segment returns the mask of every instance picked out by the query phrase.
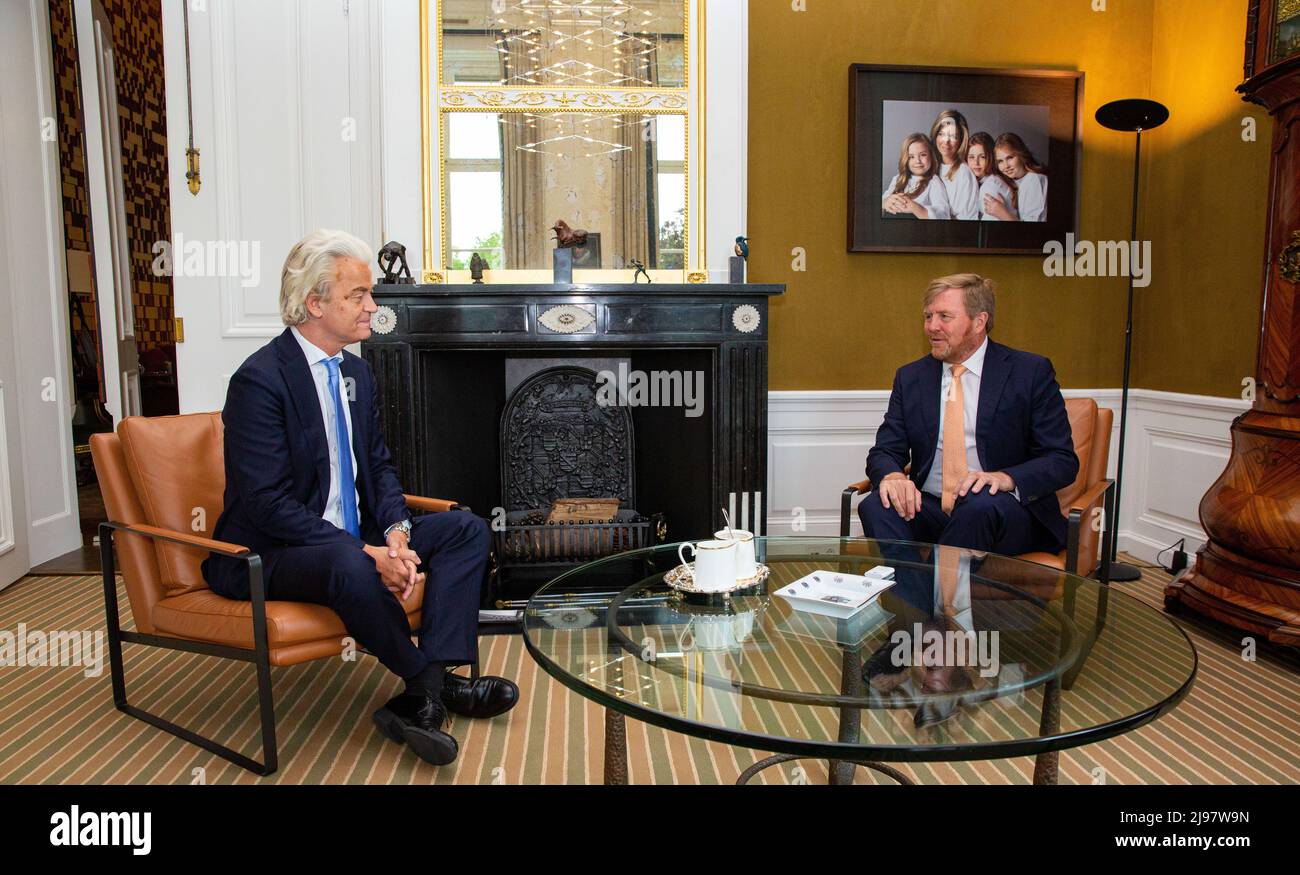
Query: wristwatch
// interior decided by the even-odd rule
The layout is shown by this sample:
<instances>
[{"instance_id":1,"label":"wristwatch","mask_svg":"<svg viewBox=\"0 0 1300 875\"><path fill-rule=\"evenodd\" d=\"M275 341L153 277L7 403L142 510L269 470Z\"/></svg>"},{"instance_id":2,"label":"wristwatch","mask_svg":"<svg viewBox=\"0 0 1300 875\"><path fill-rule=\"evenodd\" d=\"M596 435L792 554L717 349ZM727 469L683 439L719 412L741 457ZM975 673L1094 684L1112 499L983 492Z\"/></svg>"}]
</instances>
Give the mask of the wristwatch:
<instances>
[{"instance_id":1,"label":"wristwatch","mask_svg":"<svg viewBox=\"0 0 1300 875\"><path fill-rule=\"evenodd\" d=\"M408 518L392 525L385 530L385 540L392 533L394 529L399 529L407 536L408 540L411 532L412 527L411 520Z\"/></svg>"}]
</instances>

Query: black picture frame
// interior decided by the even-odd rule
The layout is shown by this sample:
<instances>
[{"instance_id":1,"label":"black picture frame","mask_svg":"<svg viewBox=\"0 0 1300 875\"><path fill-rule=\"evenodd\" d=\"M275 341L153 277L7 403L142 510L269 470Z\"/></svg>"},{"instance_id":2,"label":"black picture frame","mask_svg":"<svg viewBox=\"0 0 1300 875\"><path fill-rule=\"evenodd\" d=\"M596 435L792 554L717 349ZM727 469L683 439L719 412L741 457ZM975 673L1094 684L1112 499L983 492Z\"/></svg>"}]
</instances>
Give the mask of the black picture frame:
<instances>
[{"instance_id":1,"label":"black picture frame","mask_svg":"<svg viewBox=\"0 0 1300 875\"><path fill-rule=\"evenodd\" d=\"M1081 135L1081 110L1084 73L1072 70L1042 70L854 64L849 69L848 244L849 252L884 252L1026 254L1041 254L1046 241L1061 240L1077 229ZM979 103L1049 107L1047 170L1051 181L1047 189L1046 222L1014 222L904 219L881 216L881 185L884 124L884 104L886 100L968 104Z\"/></svg>"}]
</instances>

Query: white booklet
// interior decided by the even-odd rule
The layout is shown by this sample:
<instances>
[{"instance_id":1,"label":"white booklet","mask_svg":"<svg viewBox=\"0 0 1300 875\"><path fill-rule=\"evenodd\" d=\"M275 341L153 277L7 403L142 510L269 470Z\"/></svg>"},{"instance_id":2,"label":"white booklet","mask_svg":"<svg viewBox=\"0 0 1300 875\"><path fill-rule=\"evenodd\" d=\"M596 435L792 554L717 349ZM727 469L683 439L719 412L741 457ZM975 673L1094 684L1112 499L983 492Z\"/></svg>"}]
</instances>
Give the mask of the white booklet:
<instances>
[{"instance_id":1,"label":"white booklet","mask_svg":"<svg viewBox=\"0 0 1300 875\"><path fill-rule=\"evenodd\" d=\"M884 576L885 572L873 569L871 573L859 575L823 570L815 571L777 590L776 594L784 599L797 610L843 619L850 617L871 603L883 592L893 585L892 569L888 569L889 577Z\"/></svg>"}]
</instances>

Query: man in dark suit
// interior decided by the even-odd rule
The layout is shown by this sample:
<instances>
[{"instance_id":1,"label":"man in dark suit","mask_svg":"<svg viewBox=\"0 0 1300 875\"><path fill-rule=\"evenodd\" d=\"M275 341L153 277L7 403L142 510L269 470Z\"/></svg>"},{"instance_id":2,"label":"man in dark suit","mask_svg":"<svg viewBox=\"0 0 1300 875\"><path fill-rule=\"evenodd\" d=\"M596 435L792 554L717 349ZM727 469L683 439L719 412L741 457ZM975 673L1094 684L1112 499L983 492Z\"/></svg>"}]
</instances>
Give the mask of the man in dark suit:
<instances>
[{"instance_id":1,"label":"man in dark suit","mask_svg":"<svg viewBox=\"0 0 1300 875\"><path fill-rule=\"evenodd\" d=\"M292 248L283 267L280 301L286 331L248 358L231 378L223 414L226 484L223 509L213 537L247 546L262 557L268 599L324 604L339 614L350 636L406 682L406 689L373 715L385 736L408 745L424 760L441 765L456 759L456 740L443 730L448 710L468 717L491 717L509 710L518 700L518 688L506 679L484 676L472 681L448 670L477 660L477 607L490 544L487 523L469 513L453 511L410 518L380 426L373 373L367 363L343 347L367 339L376 307L371 293L370 250L361 240L343 232L315 230ZM249 585L243 564L214 554L204 564L204 575L213 591L228 598L249 599ZM417 647L403 606L420 580L425 582Z\"/></svg>"},{"instance_id":2,"label":"man in dark suit","mask_svg":"<svg viewBox=\"0 0 1300 875\"><path fill-rule=\"evenodd\" d=\"M1067 528L1055 494L1077 477L1078 463L1065 406L1049 359L990 341L994 316L993 283L973 273L936 278L927 289L924 307L925 331L931 346L930 354L897 370L885 418L867 458L866 472L875 489L858 506L867 537L943 544L1010 555L1034 551L1058 552L1064 546Z\"/></svg>"}]
</instances>

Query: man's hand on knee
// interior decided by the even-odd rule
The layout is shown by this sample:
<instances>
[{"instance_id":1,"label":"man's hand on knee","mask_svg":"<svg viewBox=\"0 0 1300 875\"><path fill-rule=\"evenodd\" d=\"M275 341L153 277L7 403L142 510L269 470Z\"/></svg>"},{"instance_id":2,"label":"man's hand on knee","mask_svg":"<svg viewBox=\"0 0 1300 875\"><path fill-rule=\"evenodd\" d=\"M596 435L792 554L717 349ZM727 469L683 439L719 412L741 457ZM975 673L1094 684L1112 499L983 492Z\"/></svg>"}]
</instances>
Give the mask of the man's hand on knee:
<instances>
[{"instance_id":1,"label":"man's hand on knee","mask_svg":"<svg viewBox=\"0 0 1300 875\"><path fill-rule=\"evenodd\" d=\"M920 489L903 473L896 473L885 476L876 486L876 491L885 509L894 509L900 517L906 520L912 520L921 509L922 499Z\"/></svg>"},{"instance_id":2,"label":"man's hand on knee","mask_svg":"<svg viewBox=\"0 0 1300 875\"><path fill-rule=\"evenodd\" d=\"M970 471L962 482L957 492L957 496L964 496L971 492L979 493L988 485L990 495L995 495L999 492L1013 493L1016 487L1013 478L1003 472L992 472Z\"/></svg>"},{"instance_id":3,"label":"man's hand on knee","mask_svg":"<svg viewBox=\"0 0 1300 875\"><path fill-rule=\"evenodd\" d=\"M424 578L424 574L415 572L415 566L401 551L388 546L381 547L366 545L363 550L372 558L384 584L398 599L405 602L417 583ZM404 551L413 555L412 551ZM418 556L414 557L418 563Z\"/></svg>"}]
</instances>

